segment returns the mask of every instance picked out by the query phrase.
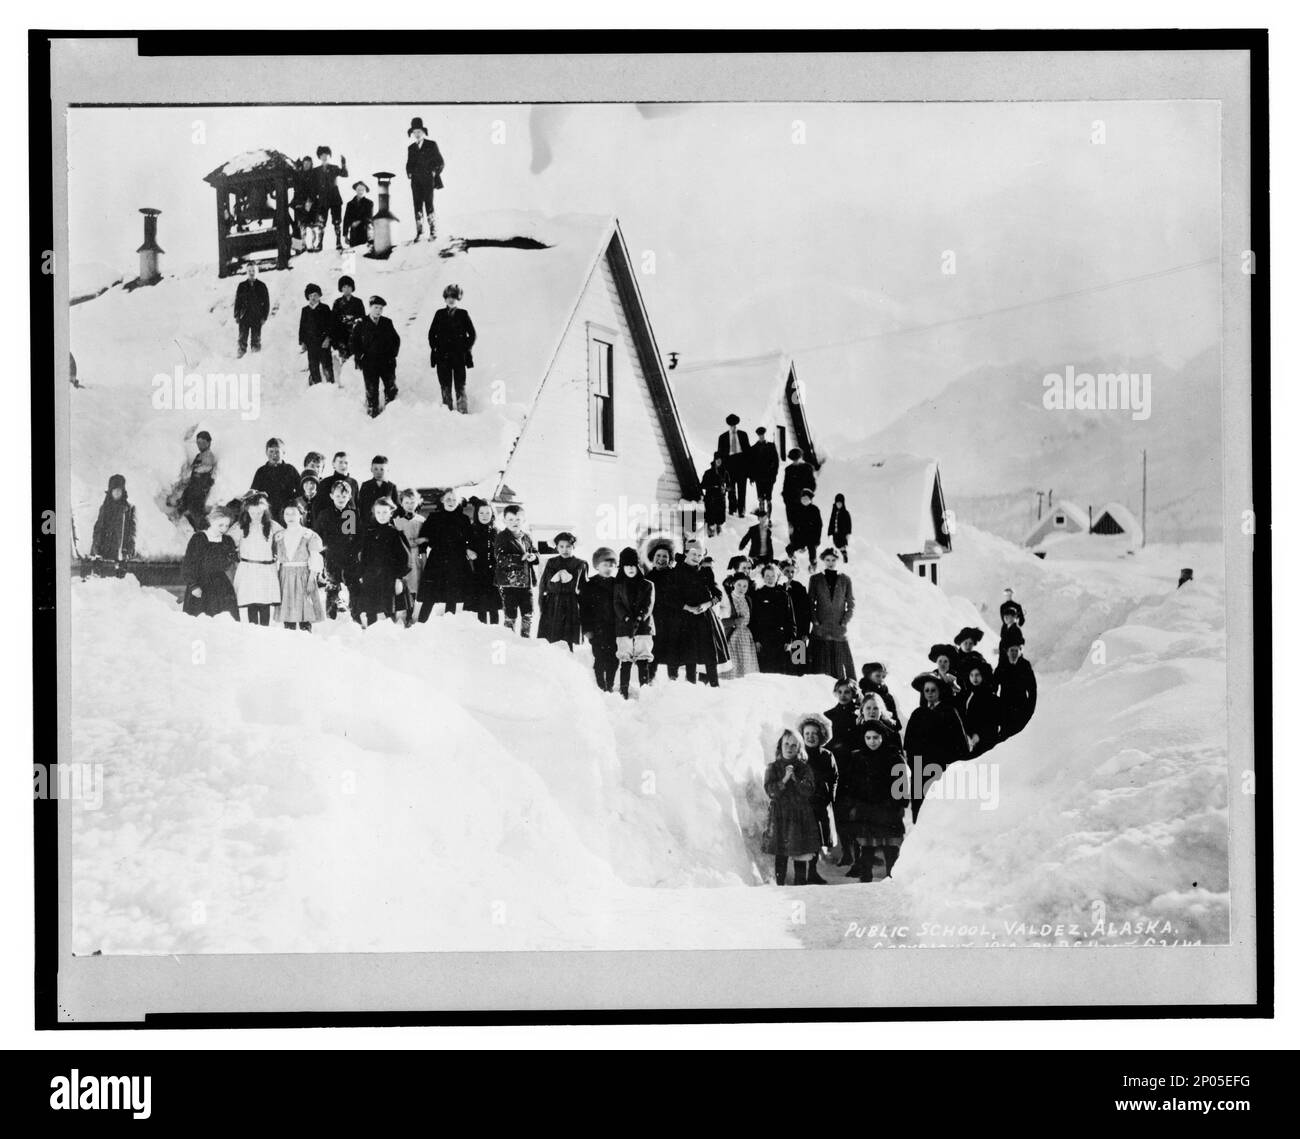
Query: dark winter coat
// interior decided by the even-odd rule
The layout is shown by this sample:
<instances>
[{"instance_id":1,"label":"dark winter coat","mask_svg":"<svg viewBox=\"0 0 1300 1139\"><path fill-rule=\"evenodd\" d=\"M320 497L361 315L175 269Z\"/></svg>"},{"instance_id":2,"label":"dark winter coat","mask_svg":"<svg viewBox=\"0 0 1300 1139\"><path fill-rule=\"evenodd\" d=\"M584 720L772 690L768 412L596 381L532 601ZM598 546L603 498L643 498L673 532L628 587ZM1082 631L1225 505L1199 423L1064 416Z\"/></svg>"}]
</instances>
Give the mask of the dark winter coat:
<instances>
[{"instance_id":1,"label":"dark winter coat","mask_svg":"<svg viewBox=\"0 0 1300 1139\"><path fill-rule=\"evenodd\" d=\"M409 546L403 534L389 523L381 524L372 520L365 529L357 545L355 559L355 583L352 588L352 609L353 613L392 614L395 606L395 583L406 576L409 569Z\"/></svg>"},{"instance_id":2,"label":"dark winter coat","mask_svg":"<svg viewBox=\"0 0 1300 1139\"><path fill-rule=\"evenodd\" d=\"M784 587L789 595L795 622L796 638L805 639L810 635L812 620L812 611L811 602L808 591L799 581L788 581Z\"/></svg>"},{"instance_id":3,"label":"dark winter coat","mask_svg":"<svg viewBox=\"0 0 1300 1139\"><path fill-rule=\"evenodd\" d=\"M371 521L374 502L382 498L387 497L396 505L399 499L399 493L395 484L390 481L377 482L373 477L361 484L356 496L356 500L360 517L367 522Z\"/></svg>"},{"instance_id":4,"label":"dark winter coat","mask_svg":"<svg viewBox=\"0 0 1300 1139\"><path fill-rule=\"evenodd\" d=\"M842 547L846 546L852 531L852 520L850 512L844 507L833 503L826 531L827 535L835 546Z\"/></svg>"},{"instance_id":5,"label":"dark winter coat","mask_svg":"<svg viewBox=\"0 0 1300 1139\"><path fill-rule=\"evenodd\" d=\"M471 523L463 512L459 509L451 511L438 510L429 514L420 528L419 537L426 540L426 559L420 581L420 600L429 602L458 603L470 598L472 582L470 562L467 556L471 539Z\"/></svg>"},{"instance_id":6,"label":"dark winter coat","mask_svg":"<svg viewBox=\"0 0 1300 1139\"><path fill-rule=\"evenodd\" d=\"M809 766L813 769L816 789L810 802L819 826L820 846L830 847L834 840L834 833L830 824L832 805L835 797L838 780L838 769L836 761L831 752L821 747L809 747L807 751Z\"/></svg>"},{"instance_id":7,"label":"dark winter coat","mask_svg":"<svg viewBox=\"0 0 1300 1139\"><path fill-rule=\"evenodd\" d=\"M382 315L377 322L366 315L356 326L353 332L352 350L358 366L365 367L382 368L395 364L400 348L400 338L390 318Z\"/></svg>"},{"instance_id":8,"label":"dark winter coat","mask_svg":"<svg viewBox=\"0 0 1300 1139\"><path fill-rule=\"evenodd\" d=\"M724 474L711 465L704 473L701 480L705 510L705 523L710 526L723 524L726 519L726 486Z\"/></svg>"},{"instance_id":9,"label":"dark winter coat","mask_svg":"<svg viewBox=\"0 0 1300 1139\"><path fill-rule=\"evenodd\" d=\"M350 352L352 335L357 324L366 317L364 303L355 294L350 296L340 296L334 301L331 312L332 318L332 327L331 338L334 349L342 354Z\"/></svg>"},{"instance_id":10,"label":"dark winter coat","mask_svg":"<svg viewBox=\"0 0 1300 1139\"><path fill-rule=\"evenodd\" d=\"M731 453L731 438L729 429L718 436L715 452L723 457L725 464L734 461L742 463L742 469L748 474L750 446L748 434L744 431L738 428L737 432L738 442L740 450L734 457Z\"/></svg>"},{"instance_id":11,"label":"dark winter coat","mask_svg":"<svg viewBox=\"0 0 1300 1139\"><path fill-rule=\"evenodd\" d=\"M542 640L575 644L581 641L582 627L579 597L587 579L587 562L576 557L563 557L556 555L548 560L542 572L539 587L540 614L537 635ZM573 576L566 582L555 581L554 576L561 571L566 571Z\"/></svg>"},{"instance_id":12,"label":"dark winter coat","mask_svg":"<svg viewBox=\"0 0 1300 1139\"><path fill-rule=\"evenodd\" d=\"M677 654L680 634L681 603L676 594L676 566L670 565L661 569L651 568L644 575L654 588L654 602L653 619L656 639L655 658L659 663L674 666L678 664Z\"/></svg>"},{"instance_id":13,"label":"dark winter coat","mask_svg":"<svg viewBox=\"0 0 1300 1139\"><path fill-rule=\"evenodd\" d=\"M976 687L968 687L960 702L962 717L968 736L979 736L979 741L971 748L972 757L982 754L998 743L999 735L1000 701L987 681Z\"/></svg>"},{"instance_id":14,"label":"dark winter coat","mask_svg":"<svg viewBox=\"0 0 1300 1139\"><path fill-rule=\"evenodd\" d=\"M312 527L321 539L323 561L326 572L335 584L350 581L354 565L357 546L361 537L357 509L351 501L341 512L331 500L318 497L316 501L320 504L313 511Z\"/></svg>"},{"instance_id":15,"label":"dark winter coat","mask_svg":"<svg viewBox=\"0 0 1300 1139\"><path fill-rule=\"evenodd\" d=\"M957 658L953 663L953 671L964 688L969 688L969 676L972 668L981 665L989 669L989 675L991 675L991 668L986 660L978 650L973 650L968 653L958 650ZM987 675L985 681L986 686L989 680Z\"/></svg>"},{"instance_id":16,"label":"dark winter coat","mask_svg":"<svg viewBox=\"0 0 1300 1139\"><path fill-rule=\"evenodd\" d=\"M832 574L826 572L815 574L810 578L809 591L812 613L812 636L822 640L841 642L847 640L847 626L854 613L854 598L851 579L845 574L838 571Z\"/></svg>"},{"instance_id":17,"label":"dark winter coat","mask_svg":"<svg viewBox=\"0 0 1300 1139\"><path fill-rule=\"evenodd\" d=\"M837 704L822 713L831 724L833 734L827 746L833 754L840 755L856 750L862 746L861 725L862 721L858 708L853 704Z\"/></svg>"},{"instance_id":18,"label":"dark winter coat","mask_svg":"<svg viewBox=\"0 0 1300 1139\"><path fill-rule=\"evenodd\" d=\"M327 501L330 501L332 486L339 481L344 481L348 483L352 492L349 504L354 507L358 507L359 499L359 485L356 479L349 475L341 475L336 472L333 472L319 480L317 498Z\"/></svg>"},{"instance_id":19,"label":"dark winter coat","mask_svg":"<svg viewBox=\"0 0 1300 1139\"><path fill-rule=\"evenodd\" d=\"M806 505L799 503L790 507L788 514L790 529L790 539L788 548L792 550L809 549L815 550L821 542L823 524L820 510L813 502Z\"/></svg>"},{"instance_id":20,"label":"dark winter coat","mask_svg":"<svg viewBox=\"0 0 1300 1139\"><path fill-rule=\"evenodd\" d=\"M496 584L502 588L530 589L536 584L535 561L526 560L526 555L536 555L536 550L531 536L521 530L517 534L502 528L495 537L496 563Z\"/></svg>"},{"instance_id":21,"label":"dark winter coat","mask_svg":"<svg viewBox=\"0 0 1300 1139\"><path fill-rule=\"evenodd\" d=\"M783 479L781 495L787 506L798 503L802 489L816 490L816 475L811 465L802 460L788 463Z\"/></svg>"},{"instance_id":22,"label":"dark winter coat","mask_svg":"<svg viewBox=\"0 0 1300 1139\"><path fill-rule=\"evenodd\" d=\"M309 304L302 307L298 335L299 343L310 350L322 347L324 340L331 336L333 329L333 312L322 302L313 307Z\"/></svg>"},{"instance_id":23,"label":"dark winter coat","mask_svg":"<svg viewBox=\"0 0 1300 1139\"><path fill-rule=\"evenodd\" d=\"M136 522L134 506L129 502L124 491L122 498L114 499L109 492L102 502L92 534L91 556L118 563L135 557Z\"/></svg>"},{"instance_id":24,"label":"dark winter coat","mask_svg":"<svg viewBox=\"0 0 1300 1139\"><path fill-rule=\"evenodd\" d=\"M436 142L426 137L420 146L413 142L409 146L405 171L408 177L417 182L432 180L433 189L443 189L441 174L445 165Z\"/></svg>"},{"instance_id":25,"label":"dark winter coat","mask_svg":"<svg viewBox=\"0 0 1300 1139\"><path fill-rule=\"evenodd\" d=\"M719 602L722 594L717 587L711 570L699 566L693 567L684 562L675 568L672 586L679 612L675 656L680 663L709 664L719 661L718 647L714 634L715 618L711 609L697 614L685 611L685 606Z\"/></svg>"},{"instance_id":26,"label":"dark winter coat","mask_svg":"<svg viewBox=\"0 0 1300 1139\"><path fill-rule=\"evenodd\" d=\"M781 758L768 765L764 779L764 789L769 798L769 813L762 844L763 853L779 856L793 856L815 854L820 850L821 834L812 804L816 789L816 778L810 765L801 759L787 760ZM783 781L787 767L794 767L794 777L788 782Z\"/></svg>"},{"instance_id":27,"label":"dark winter coat","mask_svg":"<svg viewBox=\"0 0 1300 1139\"><path fill-rule=\"evenodd\" d=\"M1036 707L1037 688L1035 675L1029 661L1022 656L1014 665L1007 659L998 664L993 677L993 683L997 690L1001 712L1002 739L1020 732L1032 717Z\"/></svg>"},{"instance_id":28,"label":"dark winter coat","mask_svg":"<svg viewBox=\"0 0 1300 1139\"><path fill-rule=\"evenodd\" d=\"M777 447L774 443L764 440L753 444L749 450L750 478L760 487L770 488L774 483L780 467L780 459Z\"/></svg>"},{"instance_id":29,"label":"dark winter coat","mask_svg":"<svg viewBox=\"0 0 1300 1139\"><path fill-rule=\"evenodd\" d=\"M770 526L764 531L762 526L756 524L748 529L740 541L738 549L744 551L748 546L750 556L760 563L773 560L775 556L772 530Z\"/></svg>"},{"instance_id":30,"label":"dark winter coat","mask_svg":"<svg viewBox=\"0 0 1300 1139\"><path fill-rule=\"evenodd\" d=\"M1009 625L1004 624L1000 630L999 647L999 662L1005 662L1007 649L1012 645L1017 645L1023 648L1025 640L1021 627L1015 624Z\"/></svg>"},{"instance_id":31,"label":"dark winter coat","mask_svg":"<svg viewBox=\"0 0 1300 1139\"><path fill-rule=\"evenodd\" d=\"M902 733L892 724L872 717L871 719L864 718L861 723L860 732L865 742L865 734L869 724L881 733L885 746L890 746L902 751Z\"/></svg>"},{"instance_id":32,"label":"dark winter coat","mask_svg":"<svg viewBox=\"0 0 1300 1139\"><path fill-rule=\"evenodd\" d=\"M191 535L182 564L182 577L184 588L182 603L184 613L195 615L229 613L232 617L237 616L237 601L230 576L239 560L238 551L232 538L223 534L219 542L211 542L203 532ZM203 595L195 598L191 591L197 587Z\"/></svg>"},{"instance_id":33,"label":"dark winter coat","mask_svg":"<svg viewBox=\"0 0 1300 1139\"><path fill-rule=\"evenodd\" d=\"M499 612L502 607L502 598L496 583L496 552L495 539L498 531L491 525L470 521L470 548L477 556L470 564L471 595L466 606L478 612L489 613Z\"/></svg>"},{"instance_id":34,"label":"dark winter coat","mask_svg":"<svg viewBox=\"0 0 1300 1139\"><path fill-rule=\"evenodd\" d=\"M325 212L324 207L331 205L342 206L342 197L337 185L337 178L349 176L346 163L339 165L322 161L322 164L314 168L311 172L314 182L314 194L318 213Z\"/></svg>"},{"instance_id":35,"label":"dark winter coat","mask_svg":"<svg viewBox=\"0 0 1300 1139\"><path fill-rule=\"evenodd\" d=\"M967 758L969 754L965 730L956 706L942 701L934 707L923 706L914 711L909 719L904 739L905 751L912 762L919 758L925 766L937 764L942 768L957 760Z\"/></svg>"},{"instance_id":36,"label":"dark winter coat","mask_svg":"<svg viewBox=\"0 0 1300 1139\"><path fill-rule=\"evenodd\" d=\"M778 659L786 661L785 646L796 639L794 614L789 594L779 585L757 587L750 595L750 605L751 611L749 629L759 648L760 667L771 649L773 662Z\"/></svg>"},{"instance_id":37,"label":"dark winter coat","mask_svg":"<svg viewBox=\"0 0 1300 1139\"><path fill-rule=\"evenodd\" d=\"M259 279L244 278L237 286L234 307L234 316L237 323L261 324L265 322L270 312L269 292L265 283Z\"/></svg>"},{"instance_id":38,"label":"dark winter coat","mask_svg":"<svg viewBox=\"0 0 1300 1139\"><path fill-rule=\"evenodd\" d=\"M374 203L364 196L358 199L354 197L347 202L343 215L343 230L348 246L356 246L366 244L369 239L369 227L373 219Z\"/></svg>"},{"instance_id":39,"label":"dark winter coat","mask_svg":"<svg viewBox=\"0 0 1300 1139\"><path fill-rule=\"evenodd\" d=\"M612 652L616 635L617 621L615 607L616 578L597 575L590 578L579 596L582 630L592 641L594 645L603 647Z\"/></svg>"},{"instance_id":40,"label":"dark winter coat","mask_svg":"<svg viewBox=\"0 0 1300 1139\"><path fill-rule=\"evenodd\" d=\"M284 461L274 464L268 462L259 467L253 477L251 488L266 494L272 520L279 524L283 524L282 513L285 505L297 497L300 490L301 477L297 469L290 464Z\"/></svg>"},{"instance_id":41,"label":"dark winter coat","mask_svg":"<svg viewBox=\"0 0 1300 1139\"><path fill-rule=\"evenodd\" d=\"M904 768L900 748L886 739L876 751L864 747L841 765L842 772L837 801L837 816L843 831L851 837L866 840L902 839L905 830L903 816L910 789L910 775Z\"/></svg>"},{"instance_id":42,"label":"dark winter coat","mask_svg":"<svg viewBox=\"0 0 1300 1139\"><path fill-rule=\"evenodd\" d=\"M436 367L439 363L453 367L474 368L472 349L476 340L476 331L468 311L460 307L449 309L445 306L435 311L428 333L428 340L430 348L430 365Z\"/></svg>"},{"instance_id":43,"label":"dark winter coat","mask_svg":"<svg viewBox=\"0 0 1300 1139\"><path fill-rule=\"evenodd\" d=\"M614 598L616 637L652 636L656 633L653 616L655 600L655 587L642 573L630 579L620 570L615 582Z\"/></svg>"}]
</instances>

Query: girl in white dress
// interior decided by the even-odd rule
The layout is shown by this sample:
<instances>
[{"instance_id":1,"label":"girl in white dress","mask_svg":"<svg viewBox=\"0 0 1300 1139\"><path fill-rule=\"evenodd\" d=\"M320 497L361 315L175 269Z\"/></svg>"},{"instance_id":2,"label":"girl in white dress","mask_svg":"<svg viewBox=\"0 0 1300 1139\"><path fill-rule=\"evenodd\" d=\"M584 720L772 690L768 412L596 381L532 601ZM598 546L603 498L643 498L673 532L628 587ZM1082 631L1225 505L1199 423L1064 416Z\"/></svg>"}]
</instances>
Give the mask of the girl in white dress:
<instances>
[{"instance_id":1,"label":"girl in white dress","mask_svg":"<svg viewBox=\"0 0 1300 1139\"><path fill-rule=\"evenodd\" d=\"M270 518L268 495L258 491L251 491L244 496L239 521L230 533L238 549L239 559L233 581L238 607L245 612L245 619L249 624L269 625L272 606L280 604L281 592L272 539L282 528Z\"/></svg>"}]
</instances>

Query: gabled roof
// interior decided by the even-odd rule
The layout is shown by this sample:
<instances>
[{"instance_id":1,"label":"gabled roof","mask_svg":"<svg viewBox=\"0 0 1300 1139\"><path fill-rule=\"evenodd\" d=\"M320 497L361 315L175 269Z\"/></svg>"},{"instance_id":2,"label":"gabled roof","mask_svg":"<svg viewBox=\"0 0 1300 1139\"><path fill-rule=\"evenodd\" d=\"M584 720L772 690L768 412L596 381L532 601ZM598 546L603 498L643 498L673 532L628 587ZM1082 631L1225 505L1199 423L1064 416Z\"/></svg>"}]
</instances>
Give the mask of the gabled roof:
<instances>
[{"instance_id":1,"label":"gabled roof","mask_svg":"<svg viewBox=\"0 0 1300 1139\"><path fill-rule=\"evenodd\" d=\"M898 554L917 554L925 551L927 542L938 541L943 548L951 549L951 538L943 529L944 502L937 459L901 453L859 456L855 459L853 492L848 507L852 516L854 533L887 552Z\"/></svg>"},{"instance_id":2,"label":"gabled roof","mask_svg":"<svg viewBox=\"0 0 1300 1139\"><path fill-rule=\"evenodd\" d=\"M1106 504L1100 511L1095 513L1094 526L1106 515L1110 516L1125 533L1140 536L1141 527L1133 513L1124 504L1113 501Z\"/></svg>"},{"instance_id":3,"label":"gabled roof","mask_svg":"<svg viewBox=\"0 0 1300 1139\"><path fill-rule=\"evenodd\" d=\"M281 171L292 171L294 167L292 160L276 149L257 149L242 153L234 157L204 177L204 181L214 185L232 178L251 175L275 173Z\"/></svg>"},{"instance_id":4,"label":"gabled roof","mask_svg":"<svg viewBox=\"0 0 1300 1139\"><path fill-rule=\"evenodd\" d=\"M725 419L732 411L741 418L741 427L753 437L753 427L762 424L770 424L782 420L781 405L787 399L790 385L798 385L799 400L795 408L797 422L802 437L796 444L811 450L813 445L806 415L806 393L798 383L790 354L778 351L753 357L706 361L679 366L671 375L673 390L694 454L705 463L715 450L718 435L726 429Z\"/></svg>"},{"instance_id":5,"label":"gabled roof","mask_svg":"<svg viewBox=\"0 0 1300 1139\"><path fill-rule=\"evenodd\" d=\"M1070 500L1058 499L1031 527L1022 544L1033 545L1044 535L1058 531L1054 521L1056 515L1064 513L1082 533L1088 533L1090 529L1088 512Z\"/></svg>"}]
</instances>

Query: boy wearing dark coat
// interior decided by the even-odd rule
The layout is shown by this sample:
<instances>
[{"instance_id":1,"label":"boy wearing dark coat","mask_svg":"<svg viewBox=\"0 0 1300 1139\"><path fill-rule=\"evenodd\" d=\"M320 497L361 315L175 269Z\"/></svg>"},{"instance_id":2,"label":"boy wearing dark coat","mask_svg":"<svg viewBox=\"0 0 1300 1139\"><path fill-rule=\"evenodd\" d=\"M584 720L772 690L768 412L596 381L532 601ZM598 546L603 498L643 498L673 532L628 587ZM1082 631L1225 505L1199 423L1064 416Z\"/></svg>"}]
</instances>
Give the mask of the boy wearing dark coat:
<instances>
[{"instance_id":1,"label":"boy wearing dark coat","mask_svg":"<svg viewBox=\"0 0 1300 1139\"><path fill-rule=\"evenodd\" d=\"M614 551L605 546L596 550L592 557L593 574L579 596L582 630L592 646L594 676L601 691L612 692L618 665L616 641L617 633L617 621L615 609L616 566Z\"/></svg>"},{"instance_id":2,"label":"boy wearing dark coat","mask_svg":"<svg viewBox=\"0 0 1300 1139\"><path fill-rule=\"evenodd\" d=\"M382 498L387 498L394 502L399 502L399 492L394 483L386 479L386 470L389 460L385 455L376 455L372 458L371 469L372 477L360 485L357 498L358 506L361 517L366 518L371 516L374 503Z\"/></svg>"},{"instance_id":3,"label":"boy wearing dark coat","mask_svg":"<svg viewBox=\"0 0 1300 1139\"><path fill-rule=\"evenodd\" d=\"M110 479L93 531L90 555L93 560L112 564L115 575L121 578L125 573L125 563L135 557L136 520L134 506L128 501L125 476L115 473Z\"/></svg>"},{"instance_id":4,"label":"boy wearing dark coat","mask_svg":"<svg viewBox=\"0 0 1300 1139\"><path fill-rule=\"evenodd\" d=\"M245 264L245 279L238 284L234 304L234 316L239 329L238 350L237 355L241 357L246 353L251 336L252 351L259 352L261 347L261 328L270 313L270 302L267 287L257 276L257 265L250 261Z\"/></svg>"},{"instance_id":5,"label":"boy wearing dark coat","mask_svg":"<svg viewBox=\"0 0 1300 1139\"><path fill-rule=\"evenodd\" d=\"M350 457L346 452L341 451L334 454L332 462L333 472L329 475L321 479L318 488L319 494L327 498L332 496L334 484L341 481L348 485L351 497L351 501L354 506L359 502L359 485L356 479L349 475Z\"/></svg>"},{"instance_id":6,"label":"boy wearing dark coat","mask_svg":"<svg viewBox=\"0 0 1300 1139\"><path fill-rule=\"evenodd\" d=\"M348 201L343 216L343 228L349 248L368 244L370 240L370 227L373 219L374 203L365 195L370 191L368 186L363 180L353 184L354 197Z\"/></svg>"},{"instance_id":7,"label":"boy wearing dark coat","mask_svg":"<svg viewBox=\"0 0 1300 1139\"><path fill-rule=\"evenodd\" d=\"M365 309L360 299L354 295L355 283L351 276L345 275L339 278L338 287L340 295L334 302L331 310L332 320L331 340L334 350L340 355L340 363L350 357L352 336L356 327L365 316Z\"/></svg>"},{"instance_id":8,"label":"boy wearing dark coat","mask_svg":"<svg viewBox=\"0 0 1300 1139\"><path fill-rule=\"evenodd\" d=\"M767 508L760 505L754 512L758 521L745 532L738 546L739 550L744 551L748 548L749 556L759 564L774 560L775 553L770 514Z\"/></svg>"},{"instance_id":9,"label":"boy wearing dark coat","mask_svg":"<svg viewBox=\"0 0 1300 1139\"><path fill-rule=\"evenodd\" d=\"M395 369L401 341L392 321L383 314L387 303L380 295L370 297L370 313L355 326L352 347L357 366L362 370L366 392L368 412L373 418L379 414L379 386L383 382L385 406L396 398L398 393L395 377Z\"/></svg>"},{"instance_id":10,"label":"boy wearing dark coat","mask_svg":"<svg viewBox=\"0 0 1300 1139\"><path fill-rule=\"evenodd\" d=\"M364 614L366 628L376 624L380 615L393 619L397 594L403 587L403 580L409 568L409 546L404 536L391 522L396 506L390 499L380 499L374 503L371 520L357 543L353 614L359 622Z\"/></svg>"},{"instance_id":11,"label":"boy wearing dark coat","mask_svg":"<svg viewBox=\"0 0 1300 1139\"><path fill-rule=\"evenodd\" d=\"M532 590L536 582L535 565L539 559L532 538L524 529L524 515L521 507L511 504L503 513L505 528L498 533L495 540L496 556L496 581L502 595L506 629L514 630L516 617L520 617L520 635L525 638L530 635L534 608Z\"/></svg>"},{"instance_id":12,"label":"boy wearing dark coat","mask_svg":"<svg viewBox=\"0 0 1300 1139\"><path fill-rule=\"evenodd\" d=\"M790 516L790 540L786 548L786 554L791 555L806 550L810 572L814 572L817 564L817 549L822 537L822 517L819 509L813 502L813 492L806 488L801 491L800 504Z\"/></svg>"},{"instance_id":13,"label":"boy wearing dark coat","mask_svg":"<svg viewBox=\"0 0 1300 1139\"><path fill-rule=\"evenodd\" d=\"M407 136L413 139L408 148L405 172L410 180L416 225L416 242L422 236L425 218L428 223L430 241L436 236L434 191L443 187L441 175L445 165L436 142L426 137L427 133L421 117L413 117Z\"/></svg>"},{"instance_id":14,"label":"boy wearing dark coat","mask_svg":"<svg viewBox=\"0 0 1300 1139\"><path fill-rule=\"evenodd\" d=\"M562 532L555 536L554 543L557 553L548 560L542 574L539 586L540 617L538 627L538 637L553 643L566 643L571 650L581 639L581 623L579 597L586 582L587 563L572 554L577 540L574 534Z\"/></svg>"},{"instance_id":15,"label":"boy wearing dark coat","mask_svg":"<svg viewBox=\"0 0 1300 1139\"><path fill-rule=\"evenodd\" d=\"M637 550L628 546L620 554L614 594L616 650L620 665L620 691L624 699L629 699L632 665L636 665L639 686L644 689L650 682L650 665L653 655L655 589L653 585L641 572Z\"/></svg>"},{"instance_id":16,"label":"boy wearing dark coat","mask_svg":"<svg viewBox=\"0 0 1300 1139\"><path fill-rule=\"evenodd\" d=\"M313 529L321 539L325 576L326 616L334 620L338 614L341 587L345 585L351 590L354 580L353 571L359 534L358 516L349 480L343 479L331 486L328 499L324 499L313 511Z\"/></svg>"},{"instance_id":17,"label":"boy wearing dark coat","mask_svg":"<svg viewBox=\"0 0 1300 1139\"><path fill-rule=\"evenodd\" d=\"M796 638L794 615L789 593L778 584L778 568L770 561L763 566L761 573L762 584L753 591L750 601L751 611L749 627L756 643L760 672L785 673L790 670L790 648Z\"/></svg>"},{"instance_id":18,"label":"boy wearing dark coat","mask_svg":"<svg viewBox=\"0 0 1300 1139\"><path fill-rule=\"evenodd\" d=\"M1016 643L1007 646L1007 658L998 665L993 675L993 682L996 686L1001 714L1001 738L1006 739L1020 732L1028 724L1036 708L1036 678L1030 662L1022 654L1022 647Z\"/></svg>"},{"instance_id":19,"label":"boy wearing dark coat","mask_svg":"<svg viewBox=\"0 0 1300 1139\"><path fill-rule=\"evenodd\" d=\"M722 456L726 476L727 508L731 514L742 517L745 513L746 488L750 472L750 445L747 433L739 429L740 417L733 413L726 417L727 430L719 434L717 442L717 454Z\"/></svg>"},{"instance_id":20,"label":"boy wearing dark coat","mask_svg":"<svg viewBox=\"0 0 1300 1139\"><path fill-rule=\"evenodd\" d=\"M300 475L296 468L282 459L284 444L283 440L273 437L267 441L265 452L268 460L255 472L250 487L267 495L269 511L274 522L282 525L282 513L285 505L297 498L300 487Z\"/></svg>"},{"instance_id":21,"label":"boy wearing dark coat","mask_svg":"<svg viewBox=\"0 0 1300 1139\"><path fill-rule=\"evenodd\" d=\"M754 483L758 505L770 516L772 508L772 494L780 467L780 457L776 445L766 439L766 427L760 426L755 429L756 440L751 447L749 455L750 466L749 477Z\"/></svg>"},{"instance_id":22,"label":"boy wearing dark coat","mask_svg":"<svg viewBox=\"0 0 1300 1139\"><path fill-rule=\"evenodd\" d=\"M195 439L197 450L189 465L189 472L179 499L179 508L196 533L207 526L207 500L214 484L217 459L211 448L211 434L205 430L197 433Z\"/></svg>"},{"instance_id":23,"label":"boy wearing dark coat","mask_svg":"<svg viewBox=\"0 0 1300 1139\"><path fill-rule=\"evenodd\" d=\"M811 465L804 461L801 450L796 447L789 450L788 454L789 460L782 480L782 496L786 511L788 525L793 530L795 521L794 517L801 503L801 495L804 490L816 491L816 477Z\"/></svg>"},{"instance_id":24,"label":"boy wearing dark coat","mask_svg":"<svg viewBox=\"0 0 1300 1139\"><path fill-rule=\"evenodd\" d=\"M449 284L443 291L445 305L434 314L428 333L430 349L430 363L436 370L445 406L450 410L467 413L465 389L466 370L474 366L472 350L476 340L476 331L467 310L458 307L464 293L459 285Z\"/></svg>"},{"instance_id":25,"label":"boy wearing dark coat","mask_svg":"<svg viewBox=\"0 0 1300 1139\"><path fill-rule=\"evenodd\" d=\"M307 353L309 370L309 386L320 383L322 369L327 382L334 383L333 363L330 338L334 322L332 312L321 303L322 292L320 286L313 283L307 285L304 292L307 302L301 312L298 336L301 350Z\"/></svg>"},{"instance_id":26,"label":"boy wearing dark coat","mask_svg":"<svg viewBox=\"0 0 1300 1139\"><path fill-rule=\"evenodd\" d=\"M348 177L346 157L342 155L340 165L332 164L332 151L330 147L321 145L316 152L320 165L312 172L315 180L314 202L317 222L323 229L327 216L332 222L336 243L336 250L343 251L340 231L343 209L341 194L337 185L338 177Z\"/></svg>"}]
</instances>

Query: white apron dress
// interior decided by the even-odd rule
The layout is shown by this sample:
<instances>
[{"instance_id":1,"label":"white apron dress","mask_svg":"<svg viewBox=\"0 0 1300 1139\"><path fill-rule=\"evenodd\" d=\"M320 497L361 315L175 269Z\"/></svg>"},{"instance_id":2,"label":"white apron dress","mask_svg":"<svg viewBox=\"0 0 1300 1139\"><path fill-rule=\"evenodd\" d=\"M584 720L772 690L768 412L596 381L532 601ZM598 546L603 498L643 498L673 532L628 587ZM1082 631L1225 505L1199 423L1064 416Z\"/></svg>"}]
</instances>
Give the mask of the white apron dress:
<instances>
[{"instance_id":1,"label":"white apron dress","mask_svg":"<svg viewBox=\"0 0 1300 1139\"><path fill-rule=\"evenodd\" d=\"M322 545L320 538L313 530L302 527L294 549L288 549L288 529L283 529L273 534L272 544L277 562L281 598L279 619L286 623L314 623L326 619L317 575L323 570Z\"/></svg>"},{"instance_id":2,"label":"white apron dress","mask_svg":"<svg viewBox=\"0 0 1300 1139\"><path fill-rule=\"evenodd\" d=\"M238 606L261 605L279 605L281 598L280 582L275 561L273 543L275 536L283 527L273 522L270 537L264 537L260 523L254 523L246 536L238 525L229 532L236 542L240 559L236 569L233 582Z\"/></svg>"}]
</instances>

